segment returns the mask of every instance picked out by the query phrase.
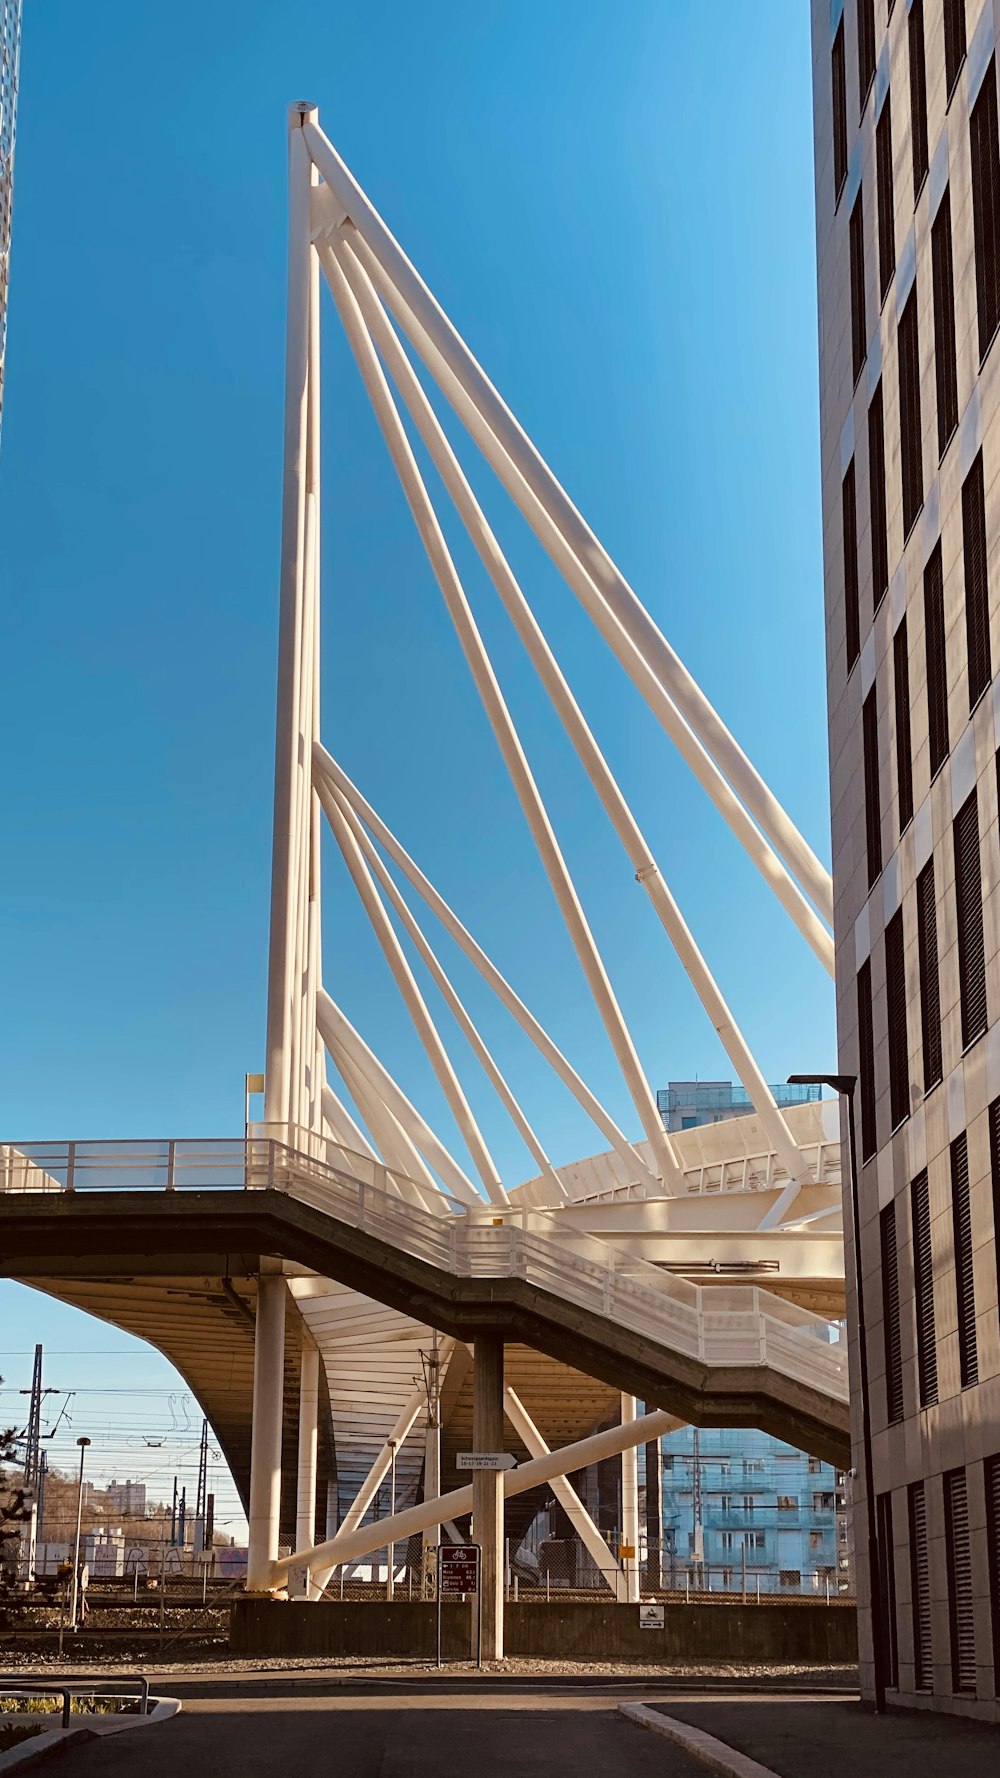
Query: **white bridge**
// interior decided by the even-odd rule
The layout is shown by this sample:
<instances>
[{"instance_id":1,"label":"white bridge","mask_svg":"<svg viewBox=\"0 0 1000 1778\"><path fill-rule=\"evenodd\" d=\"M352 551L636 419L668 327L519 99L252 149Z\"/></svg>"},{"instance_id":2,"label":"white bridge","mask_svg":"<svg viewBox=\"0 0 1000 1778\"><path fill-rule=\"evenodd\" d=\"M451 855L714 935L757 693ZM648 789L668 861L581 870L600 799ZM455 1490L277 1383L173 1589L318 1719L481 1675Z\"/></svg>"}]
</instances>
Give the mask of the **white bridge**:
<instances>
[{"instance_id":1,"label":"white bridge","mask_svg":"<svg viewBox=\"0 0 1000 1778\"><path fill-rule=\"evenodd\" d=\"M843 1315L840 1144L835 1104L779 1108L486 516L424 384L436 386L824 970L833 971L831 879L531 444L305 106L292 107L289 132L290 218L285 450L274 838L264 1122L238 1143L17 1144L5 1151L0 1190L7 1271L156 1340L193 1384L249 1497L249 1589L274 1592L304 1569L307 1597L318 1598L336 1565L419 1532L432 1548L440 1525L471 1511L484 1554L484 1655L501 1653L503 1500L550 1479L618 1598L638 1598L636 1564L611 1553L565 1477L602 1456L624 1452L626 1535L636 1519L634 1448L686 1417L707 1424L768 1424L820 1454L848 1460L846 1354L834 1322ZM320 731L320 309L323 284L334 301L470 672L625 1085L642 1140L627 1134L326 745ZM478 626L414 450L417 438L461 521L612 828L620 863L644 891L753 1104L753 1117L669 1135ZM466 1147L453 1154L322 984L320 830L326 819ZM594 1156L555 1166L448 973L431 930L459 949L595 1126ZM521 1185L502 1178L410 960L426 972L533 1159L538 1174ZM512 1447L524 1461L505 1473L477 1472L469 1487L443 1487L455 1441L478 1451ZM254 1349L227 1398L204 1342L246 1338L252 1322ZM317 1528L317 1453L327 1400L339 1483ZM294 1551L278 1555L283 1522L289 1535L288 1351L296 1353ZM375 1525L365 1521L391 1460L396 1465L402 1510ZM259 1254L250 1277L230 1267L231 1252ZM636 1418L635 1396L658 1410Z\"/></svg>"}]
</instances>

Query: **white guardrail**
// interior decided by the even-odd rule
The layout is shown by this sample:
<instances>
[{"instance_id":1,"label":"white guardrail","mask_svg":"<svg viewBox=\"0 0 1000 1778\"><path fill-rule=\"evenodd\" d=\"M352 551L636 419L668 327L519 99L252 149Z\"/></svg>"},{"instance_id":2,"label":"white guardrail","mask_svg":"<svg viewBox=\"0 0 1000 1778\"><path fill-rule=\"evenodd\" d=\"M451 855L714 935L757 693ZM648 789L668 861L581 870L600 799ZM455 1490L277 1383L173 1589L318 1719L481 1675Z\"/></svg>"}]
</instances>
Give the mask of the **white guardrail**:
<instances>
[{"instance_id":1,"label":"white guardrail","mask_svg":"<svg viewBox=\"0 0 1000 1778\"><path fill-rule=\"evenodd\" d=\"M292 1143L263 1134L230 1140L94 1141L0 1145L0 1192L24 1194L97 1190L278 1190L455 1277L516 1277L682 1354L711 1365L767 1366L842 1402L848 1397L846 1344L838 1327L756 1286L697 1285L616 1249L596 1236L567 1228L546 1212L525 1207L462 1206L365 1157L306 1131L290 1131Z\"/></svg>"}]
</instances>

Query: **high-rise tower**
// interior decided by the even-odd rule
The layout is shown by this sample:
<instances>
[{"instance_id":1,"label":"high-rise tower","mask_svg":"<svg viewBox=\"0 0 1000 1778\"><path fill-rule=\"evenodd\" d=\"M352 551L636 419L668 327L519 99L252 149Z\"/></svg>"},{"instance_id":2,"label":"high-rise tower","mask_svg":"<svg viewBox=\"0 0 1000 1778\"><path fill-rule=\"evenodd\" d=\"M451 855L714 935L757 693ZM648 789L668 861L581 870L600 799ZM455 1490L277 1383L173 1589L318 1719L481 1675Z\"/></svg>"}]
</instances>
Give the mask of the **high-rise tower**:
<instances>
[{"instance_id":1,"label":"high-rise tower","mask_svg":"<svg viewBox=\"0 0 1000 1778\"><path fill-rule=\"evenodd\" d=\"M839 1069L857 1078L859 1194L875 1504L874 1564L858 1535L862 1685L873 1696L879 1654L888 1700L1000 1720L1000 854L1000 139L996 43L999 0L812 0L823 508ZM865 1520L855 1284L849 1258L857 1525Z\"/></svg>"},{"instance_id":2,"label":"high-rise tower","mask_svg":"<svg viewBox=\"0 0 1000 1778\"><path fill-rule=\"evenodd\" d=\"M0 422L2 420L11 227L11 218L21 19L21 0L0 0Z\"/></svg>"}]
</instances>

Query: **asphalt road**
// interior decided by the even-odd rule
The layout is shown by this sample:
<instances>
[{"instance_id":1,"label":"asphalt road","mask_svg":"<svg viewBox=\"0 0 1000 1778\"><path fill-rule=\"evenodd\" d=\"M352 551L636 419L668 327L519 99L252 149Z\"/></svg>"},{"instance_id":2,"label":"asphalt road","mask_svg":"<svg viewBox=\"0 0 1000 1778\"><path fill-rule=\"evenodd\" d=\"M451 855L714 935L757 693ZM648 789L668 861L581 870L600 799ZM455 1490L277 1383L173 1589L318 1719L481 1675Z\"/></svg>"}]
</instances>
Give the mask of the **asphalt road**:
<instances>
[{"instance_id":1,"label":"asphalt road","mask_svg":"<svg viewBox=\"0 0 1000 1778\"><path fill-rule=\"evenodd\" d=\"M325 1695L241 1696L229 1687L215 1695L185 1700L182 1713L164 1724L124 1732L68 1751L58 1766L63 1778L286 1778L293 1772L317 1772L333 1778L527 1778L568 1774L585 1778L704 1778L705 1768L659 1737L617 1715L611 1695L472 1694L408 1695L395 1692L348 1696L331 1690Z\"/></svg>"}]
</instances>

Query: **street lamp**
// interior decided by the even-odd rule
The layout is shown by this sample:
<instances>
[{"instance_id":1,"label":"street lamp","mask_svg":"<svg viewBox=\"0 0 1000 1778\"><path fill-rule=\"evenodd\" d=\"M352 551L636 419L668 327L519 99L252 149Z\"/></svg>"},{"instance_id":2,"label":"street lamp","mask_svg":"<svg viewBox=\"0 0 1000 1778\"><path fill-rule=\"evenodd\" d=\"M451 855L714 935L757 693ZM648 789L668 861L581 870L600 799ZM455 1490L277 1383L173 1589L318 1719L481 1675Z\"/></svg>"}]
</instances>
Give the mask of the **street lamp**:
<instances>
[{"instance_id":1,"label":"street lamp","mask_svg":"<svg viewBox=\"0 0 1000 1778\"><path fill-rule=\"evenodd\" d=\"M869 1579L871 1609L875 1712L885 1712L885 1654L883 1642L884 1612L881 1563L878 1539L874 1485L871 1410L868 1374L866 1324L861 1256L859 1189L854 1108L855 1074L795 1074L787 1078L790 1085L826 1085L847 1101L849 1168L851 1188L851 1234L855 1275L858 1333L858 1361L866 1506Z\"/></svg>"},{"instance_id":2,"label":"street lamp","mask_svg":"<svg viewBox=\"0 0 1000 1778\"><path fill-rule=\"evenodd\" d=\"M85 1453L91 1442L88 1437L84 1436L77 1439L77 1444L80 1449L80 1461L76 1531L72 1577L70 1633L76 1633L79 1586L79 1572L83 1492L83 1481Z\"/></svg>"},{"instance_id":3,"label":"street lamp","mask_svg":"<svg viewBox=\"0 0 1000 1778\"><path fill-rule=\"evenodd\" d=\"M391 1470L390 1499L390 1515L394 1517L396 1510L396 1458L397 1440L390 1437L387 1441L390 1450ZM390 1602L394 1597L394 1542L387 1546L387 1582L386 1597Z\"/></svg>"}]
</instances>

